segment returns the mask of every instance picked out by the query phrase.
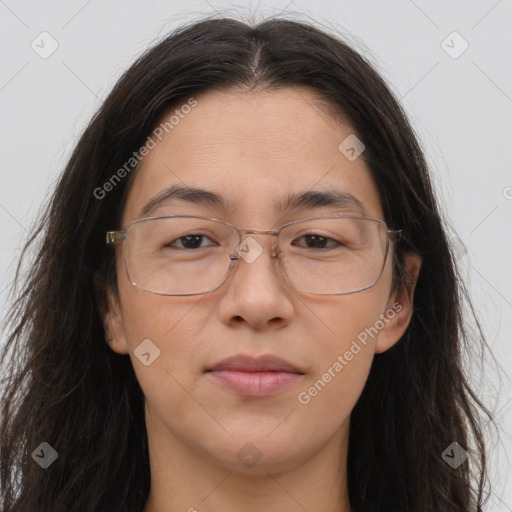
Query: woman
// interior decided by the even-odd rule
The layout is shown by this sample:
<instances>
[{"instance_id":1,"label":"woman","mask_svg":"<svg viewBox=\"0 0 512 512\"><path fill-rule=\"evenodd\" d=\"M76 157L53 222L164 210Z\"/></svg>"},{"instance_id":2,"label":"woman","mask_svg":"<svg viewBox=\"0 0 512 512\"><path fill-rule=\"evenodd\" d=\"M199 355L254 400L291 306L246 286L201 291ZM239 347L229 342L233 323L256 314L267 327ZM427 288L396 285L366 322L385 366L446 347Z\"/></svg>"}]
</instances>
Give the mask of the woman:
<instances>
[{"instance_id":1,"label":"woman","mask_svg":"<svg viewBox=\"0 0 512 512\"><path fill-rule=\"evenodd\" d=\"M3 511L275 511L482 511L486 479L484 446L479 411L483 409L461 371L461 354L466 338L462 316L463 287L459 282L421 148L400 106L373 68L347 44L306 23L272 19L253 27L232 19L206 19L180 29L146 52L120 79L79 140L36 233L43 239L31 273L10 315L12 329L4 357L13 350L4 396L1 441Z\"/></svg>"}]
</instances>

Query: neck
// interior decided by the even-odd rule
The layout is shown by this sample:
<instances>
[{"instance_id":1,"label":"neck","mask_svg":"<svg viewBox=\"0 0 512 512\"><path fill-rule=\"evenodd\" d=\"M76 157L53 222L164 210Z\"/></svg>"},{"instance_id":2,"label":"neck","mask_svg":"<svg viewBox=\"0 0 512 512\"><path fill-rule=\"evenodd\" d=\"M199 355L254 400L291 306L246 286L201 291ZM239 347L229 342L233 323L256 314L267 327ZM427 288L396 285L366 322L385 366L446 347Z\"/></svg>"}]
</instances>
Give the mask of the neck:
<instances>
[{"instance_id":1,"label":"neck","mask_svg":"<svg viewBox=\"0 0 512 512\"><path fill-rule=\"evenodd\" d=\"M348 441L348 420L337 433L308 457L303 454L298 457L292 456L284 464L266 464L264 455L254 467L240 471L238 467L222 467L214 460L208 460L208 454L194 453L165 430L165 436L158 435L159 443L154 442L155 437L148 434L151 474L151 490L143 512L238 512L242 510L246 512L290 512L305 511L326 512L350 512L347 483L346 460ZM154 436L157 430L153 424L151 431Z\"/></svg>"}]
</instances>

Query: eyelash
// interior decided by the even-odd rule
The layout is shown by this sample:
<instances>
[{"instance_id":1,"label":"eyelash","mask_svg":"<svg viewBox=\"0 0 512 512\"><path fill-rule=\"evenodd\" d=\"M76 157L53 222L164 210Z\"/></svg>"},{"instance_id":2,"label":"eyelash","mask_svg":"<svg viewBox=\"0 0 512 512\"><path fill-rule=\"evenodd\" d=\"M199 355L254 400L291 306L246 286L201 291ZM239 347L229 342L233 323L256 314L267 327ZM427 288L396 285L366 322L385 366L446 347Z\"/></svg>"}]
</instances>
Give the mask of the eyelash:
<instances>
[{"instance_id":1,"label":"eyelash","mask_svg":"<svg viewBox=\"0 0 512 512\"><path fill-rule=\"evenodd\" d=\"M302 235L297 239L293 241L303 239L307 237L317 237L325 241L330 242L334 242L337 246L341 246L344 244L329 237L325 237L325 236L313 233L307 233ZM164 246L167 247L173 247L174 242L183 240L189 237L201 237L202 240L209 237L205 235L198 233L191 233L178 238L169 243ZM184 247L177 247L180 249L196 250ZM311 247L306 247L309 249L316 249ZM329 248L320 248L324 250Z\"/></svg>"}]
</instances>

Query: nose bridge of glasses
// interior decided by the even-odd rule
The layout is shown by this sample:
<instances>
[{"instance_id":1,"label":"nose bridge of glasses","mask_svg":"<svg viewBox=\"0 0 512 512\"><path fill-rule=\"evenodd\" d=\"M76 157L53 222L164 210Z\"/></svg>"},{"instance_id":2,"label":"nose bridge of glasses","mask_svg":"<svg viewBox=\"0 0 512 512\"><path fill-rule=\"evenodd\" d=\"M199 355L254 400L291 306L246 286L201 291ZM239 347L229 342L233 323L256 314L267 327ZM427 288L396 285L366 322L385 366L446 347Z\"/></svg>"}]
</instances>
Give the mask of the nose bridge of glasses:
<instances>
[{"instance_id":1,"label":"nose bridge of glasses","mask_svg":"<svg viewBox=\"0 0 512 512\"><path fill-rule=\"evenodd\" d=\"M242 248L244 245L244 241L252 235L265 235L275 237L272 241L271 249L271 253L272 257L277 257L277 238L279 235L280 231L274 230L265 230L243 229L239 228L238 231L240 239L240 247ZM256 241L260 247L262 247L260 243Z\"/></svg>"}]
</instances>

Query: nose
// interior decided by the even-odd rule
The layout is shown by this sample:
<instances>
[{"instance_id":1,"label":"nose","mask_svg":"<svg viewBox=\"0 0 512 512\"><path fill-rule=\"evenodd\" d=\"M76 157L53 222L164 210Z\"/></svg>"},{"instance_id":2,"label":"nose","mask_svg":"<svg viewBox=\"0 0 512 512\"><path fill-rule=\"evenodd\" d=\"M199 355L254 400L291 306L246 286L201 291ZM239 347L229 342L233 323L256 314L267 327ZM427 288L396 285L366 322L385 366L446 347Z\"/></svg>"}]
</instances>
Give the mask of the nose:
<instances>
[{"instance_id":1,"label":"nose","mask_svg":"<svg viewBox=\"0 0 512 512\"><path fill-rule=\"evenodd\" d=\"M270 327L279 328L289 323L294 313L292 298L293 292L290 285L286 281L279 267L277 256L277 242L275 237L264 237L258 235L270 233L249 233L243 239L232 257L237 260L234 268L223 286L223 294L220 300L219 311L223 322L230 324L239 324L246 323L256 330Z\"/></svg>"}]
</instances>

